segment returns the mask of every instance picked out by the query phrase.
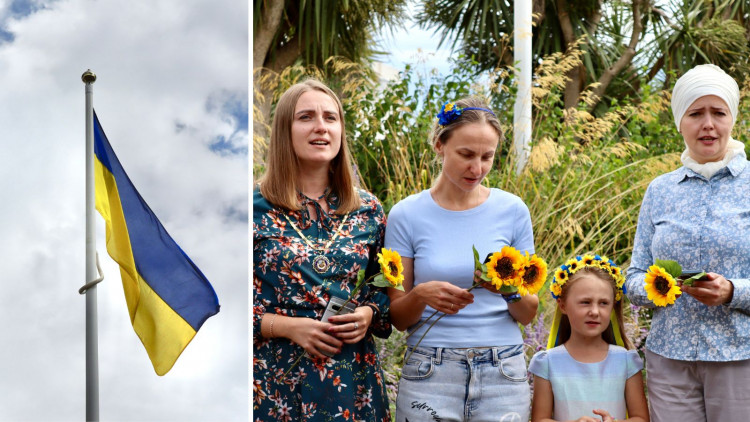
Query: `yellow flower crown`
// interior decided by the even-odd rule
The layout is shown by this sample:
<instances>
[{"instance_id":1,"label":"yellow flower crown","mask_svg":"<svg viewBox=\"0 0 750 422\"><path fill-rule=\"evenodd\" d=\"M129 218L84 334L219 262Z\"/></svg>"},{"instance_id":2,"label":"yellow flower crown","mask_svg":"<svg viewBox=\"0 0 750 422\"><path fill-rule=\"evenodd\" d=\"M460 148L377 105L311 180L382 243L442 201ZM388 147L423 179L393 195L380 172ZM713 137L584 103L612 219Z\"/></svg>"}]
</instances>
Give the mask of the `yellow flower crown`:
<instances>
[{"instance_id":1,"label":"yellow flower crown","mask_svg":"<svg viewBox=\"0 0 750 422\"><path fill-rule=\"evenodd\" d=\"M562 290L562 286L569 281L570 277L578 271L586 267L593 267L602 269L608 272L614 280L616 285L615 301L620 301L626 292L625 283L625 278L620 267L619 267L610 259L596 255L584 255L578 256L569 260L555 271L552 282L550 286L550 291L553 297L557 299L561 296Z\"/></svg>"}]
</instances>

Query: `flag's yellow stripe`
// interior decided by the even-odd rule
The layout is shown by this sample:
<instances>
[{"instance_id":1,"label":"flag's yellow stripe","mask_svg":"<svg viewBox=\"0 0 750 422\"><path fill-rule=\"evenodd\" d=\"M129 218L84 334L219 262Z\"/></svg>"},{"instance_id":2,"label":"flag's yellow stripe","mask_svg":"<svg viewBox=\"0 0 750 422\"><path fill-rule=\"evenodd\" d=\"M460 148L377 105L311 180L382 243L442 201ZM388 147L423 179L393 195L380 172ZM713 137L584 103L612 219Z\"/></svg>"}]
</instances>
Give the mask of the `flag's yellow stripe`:
<instances>
[{"instance_id":1,"label":"flag's yellow stripe","mask_svg":"<svg viewBox=\"0 0 750 422\"><path fill-rule=\"evenodd\" d=\"M106 245L109 254L120 266L124 291L132 325L144 345L158 375L163 375L169 371L183 350L196 334L194 329L159 297L143 279L136 268L127 228L114 176L97 159L95 165L96 207L106 222Z\"/></svg>"}]
</instances>

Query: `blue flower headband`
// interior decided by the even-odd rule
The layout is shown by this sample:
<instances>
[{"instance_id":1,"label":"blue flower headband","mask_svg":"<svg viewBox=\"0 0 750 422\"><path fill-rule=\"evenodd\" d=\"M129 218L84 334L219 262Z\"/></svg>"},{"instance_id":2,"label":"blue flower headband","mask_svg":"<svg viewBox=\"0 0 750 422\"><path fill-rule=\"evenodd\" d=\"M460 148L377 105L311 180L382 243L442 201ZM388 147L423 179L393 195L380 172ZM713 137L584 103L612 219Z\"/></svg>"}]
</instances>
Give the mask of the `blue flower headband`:
<instances>
[{"instance_id":1,"label":"blue flower headband","mask_svg":"<svg viewBox=\"0 0 750 422\"><path fill-rule=\"evenodd\" d=\"M484 108L474 107L467 107L461 108L456 106L454 102L446 101L442 106L440 111L437 115L438 121L441 128L446 126L455 120L461 115L463 111L468 110L478 110L485 111L495 116L495 114L492 110Z\"/></svg>"},{"instance_id":2,"label":"blue flower headband","mask_svg":"<svg viewBox=\"0 0 750 422\"><path fill-rule=\"evenodd\" d=\"M584 255L578 256L569 260L555 271L553 279L550 285L550 292L555 299L559 298L562 292L562 286L569 280L571 276L584 267L591 267L600 268L606 271L611 275L615 282L617 291L614 299L619 302L627 291L624 284L625 278L620 268L613 261L598 255Z\"/></svg>"}]
</instances>

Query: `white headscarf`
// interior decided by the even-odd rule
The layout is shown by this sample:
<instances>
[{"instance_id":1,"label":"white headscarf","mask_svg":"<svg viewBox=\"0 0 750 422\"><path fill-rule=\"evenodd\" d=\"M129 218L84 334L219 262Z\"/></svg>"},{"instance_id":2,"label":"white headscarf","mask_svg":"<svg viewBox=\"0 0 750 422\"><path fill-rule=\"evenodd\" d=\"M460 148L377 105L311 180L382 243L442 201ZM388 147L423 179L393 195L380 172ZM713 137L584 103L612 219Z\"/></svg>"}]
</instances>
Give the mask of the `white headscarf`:
<instances>
[{"instance_id":1,"label":"white headscarf","mask_svg":"<svg viewBox=\"0 0 750 422\"><path fill-rule=\"evenodd\" d=\"M733 126L737 118L740 93L736 81L717 66L709 64L695 66L676 81L672 94L671 105L676 126L679 130L681 121L686 111L698 98L709 95L714 95L720 98L726 103L730 110ZM725 156L719 161L701 164L690 157L688 148L684 151L681 158L683 165L708 178L723 168L737 155L745 156L744 145L730 136Z\"/></svg>"},{"instance_id":2,"label":"white headscarf","mask_svg":"<svg viewBox=\"0 0 750 422\"><path fill-rule=\"evenodd\" d=\"M687 110L698 98L709 95L714 95L724 100L731 111L733 126L737 118L739 99L739 87L734 79L717 66L709 64L695 66L676 81L672 93L671 105L676 126L679 130L681 120Z\"/></svg>"}]
</instances>

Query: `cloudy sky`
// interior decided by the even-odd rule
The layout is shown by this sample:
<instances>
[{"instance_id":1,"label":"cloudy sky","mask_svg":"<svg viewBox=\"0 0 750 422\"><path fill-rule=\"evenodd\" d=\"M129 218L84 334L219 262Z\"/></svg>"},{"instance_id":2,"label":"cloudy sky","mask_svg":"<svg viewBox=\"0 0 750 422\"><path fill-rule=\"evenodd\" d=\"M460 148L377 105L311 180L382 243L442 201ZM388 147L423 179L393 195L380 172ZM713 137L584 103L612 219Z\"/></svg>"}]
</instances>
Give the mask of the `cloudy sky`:
<instances>
[{"instance_id":1,"label":"cloudy sky","mask_svg":"<svg viewBox=\"0 0 750 422\"><path fill-rule=\"evenodd\" d=\"M248 2L232 0L163 0L155 2L102 0L0 0L0 266L0 421L80 421L85 419L85 298L76 291L84 282L84 85L79 77L89 67L99 76L94 86L94 105L105 132L136 187L170 233L212 283L221 303L221 312L207 321L167 376L157 376L129 321L118 268L105 252L103 220L97 215L97 246L106 278L98 287L100 399L100 415L102 421L247 421L249 391L248 386Z\"/></svg>"},{"instance_id":2,"label":"cloudy sky","mask_svg":"<svg viewBox=\"0 0 750 422\"><path fill-rule=\"evenodd\" d=\"M448 74L450 70L450 58L455 55L450 52L450 40L438 48L440 36L435 34L433 29L426 30L418 27L409 19L402 28L395 28L392 34L389 29L378 35L376 39L383 51L387 51L389 55L379 59L384 63L398 71L403 70L406 64L414 65L422 74L427 74L434 69L441 74ZM409 15L414 15L417 11L416 1L411 1L408 10Z\"/></svg>"}]
</instances>

